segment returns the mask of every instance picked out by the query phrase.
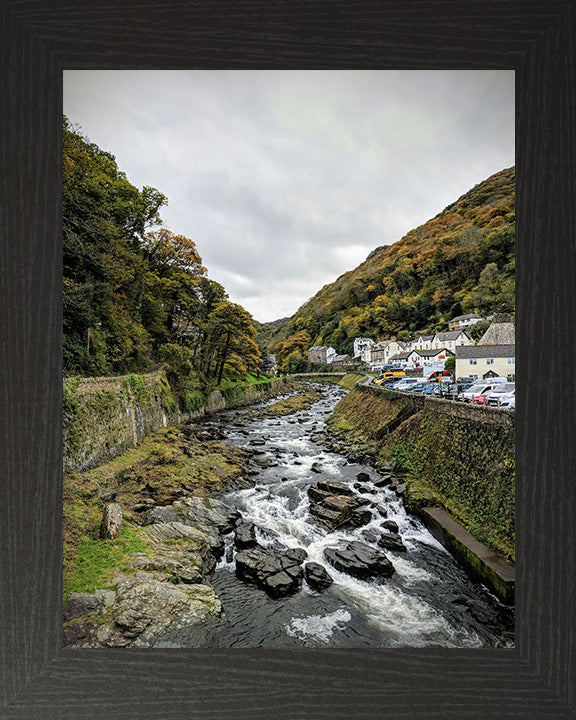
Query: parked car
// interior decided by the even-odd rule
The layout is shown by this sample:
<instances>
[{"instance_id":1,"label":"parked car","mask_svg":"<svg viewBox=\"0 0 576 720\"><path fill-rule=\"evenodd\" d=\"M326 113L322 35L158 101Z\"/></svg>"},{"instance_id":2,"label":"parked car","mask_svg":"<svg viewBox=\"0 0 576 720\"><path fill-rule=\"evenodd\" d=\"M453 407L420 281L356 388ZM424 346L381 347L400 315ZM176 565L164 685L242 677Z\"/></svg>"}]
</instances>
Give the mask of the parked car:
<instances>
[{"instance_id":1,"label":"parked car","mask_svg":"<svg viewBox=\"0 0 576 720\"><path fill-rule=\"evenodd\" d=\"M491 391L486 397L486 405L506 408L515 407L515 383L511 382L500 384Z\"/></svg>"},{"instance_id":2,"label":"parked car","mask_svg":"<svg viewBox=\"0 0 576 720\"><path fill-rule=\"evenodd\" d=\"M475 402L474 398L480 395L485 395L497 385L499 384L494 377L488 382L483 381L471 386L469 389L464 391L461 395L464 402L470 403ZM506 382L506 380L501 378L501 382Z\"/></svg>"},{"instance_id":3,"label":"parked car","mask_svg":"<svg viewBox=\"0 0 576 720\"><path fill-rule=\"evenodd\" d=\"M373 382L380 385L389 381L394 382L404 377L405 377L405 372L401 370L395 370L391 371L387 371L383 372L375 378Z\"/></svg>"},{"instance_id":4,"label":"parked car","mask_svg":"<svg viewBox=\"0 0 576 720\"><path fill-rule=\"evenodd\" d=\"M413 386L419 384L422 380L419 378L414 378L406 377L396 382L391 387L396 390L409 390Z\"/></svg>"},{"instance_id":5,"label":"parked car","mask_svg":"<svg viewBox=\"0 0 576 720\"><path fill-rule=\"evenodd\" d=\"M416 384L411 385L408 389L411 392L422 393L428 386L429 388L429 383L421 380Z\"/></svg>"},{"instance_id":6,"label":"parked car","mask_svg":"<svg viewBox=\"0 0 576 720\"><path fill-rule=\"evenodd\" d=\"M439 383L439 391L440 397L445 399L456 400L460 392L460 389L457 383Z\"/></svg>"},{"instance_id":7,"label":"parked car","mask_svg":"<svg viewBox=\"0 0 576 720\"><path fill-rule=\"evenodd\" d=\"M436 382L449 382L454 378L449 370L439 370L433 372L428 375L428 380Z\"/></svg>"}]
</instances>

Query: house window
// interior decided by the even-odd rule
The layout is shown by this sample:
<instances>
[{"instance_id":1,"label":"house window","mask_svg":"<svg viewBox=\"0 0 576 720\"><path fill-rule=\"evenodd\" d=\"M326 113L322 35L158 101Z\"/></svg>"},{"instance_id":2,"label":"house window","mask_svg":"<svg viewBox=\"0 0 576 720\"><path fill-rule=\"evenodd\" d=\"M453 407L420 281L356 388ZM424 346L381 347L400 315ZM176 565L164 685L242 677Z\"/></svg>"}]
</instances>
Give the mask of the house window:
<instances>
[{"instance_id":1,"label":"house window","mask_svg":"<svg viewBox=\"0 0 576 720\"><path fill-rule=\"evenodd\" d=\"M515 364L515 358L508 358L507 361L508 364Z\"/></svg>"},{"instance_id":2,"label":"house window","mask_svg":"<svg viewBox=\"0 0 576 720\"><path fill-rule=\"evenodd\" d=\"M486 360L486 364L489 365L495 364L494 363L494 359L492 358L487 358Z\"/></svg>"},{"instance_id":3,"label":"house window","mask_svg":"<svg viewBox=\"0 0 576 720\"><path fill-rule=\"evenodd\" d=\"M469 362L470 365L475 365L477 364L477 360L475 359L470 359Z\"/></svg>"}]
</instances>

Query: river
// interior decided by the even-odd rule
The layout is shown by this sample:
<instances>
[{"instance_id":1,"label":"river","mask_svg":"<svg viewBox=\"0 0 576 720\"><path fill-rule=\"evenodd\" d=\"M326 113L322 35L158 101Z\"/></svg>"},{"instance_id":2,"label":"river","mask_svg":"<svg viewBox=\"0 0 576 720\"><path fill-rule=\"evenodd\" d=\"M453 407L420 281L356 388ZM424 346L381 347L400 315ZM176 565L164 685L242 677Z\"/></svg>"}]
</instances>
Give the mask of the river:
<instances>
[{"instance_id":1,"label":"river","mask_svg":"<svg viewBox=\"0 0 576 720\"><path fill-rule=\"evenodd\" d=\"M375 512L371 524L357 529L329 531L309 516L307 488L321 479L353 484L361 471L377 480L378 474L373 468L354 463L314 442L313 438L345 391L337 386L325 386L322 398L308 410L281 417L249 420L250 410L223 411L209 420L224 435L224 442L253 450L258 470L254 487L225 495L223 499L239 508L245 518L256 525L258 544L265 546L277 544L307 550L309 560L323 564L335 582L321 593L310 590L305 581L299 593L273 600L263 590L236 578L231 535L228 539L227 553L217 566L212 581L226 614L226 622L211 631L205 642L208 647L328 648L427 647L513 647L514 609L501 604L484 586L471 581L452 557L414 517L405 513L401 500L389 487L367 496L385 510L386 517L396 522L407 552L385 551L395 569L394 576L382 581L362 581L329 566L322 551L351 540L367 541L361 531L381 524L383 516Z\"/></svg>"}]
</instances>

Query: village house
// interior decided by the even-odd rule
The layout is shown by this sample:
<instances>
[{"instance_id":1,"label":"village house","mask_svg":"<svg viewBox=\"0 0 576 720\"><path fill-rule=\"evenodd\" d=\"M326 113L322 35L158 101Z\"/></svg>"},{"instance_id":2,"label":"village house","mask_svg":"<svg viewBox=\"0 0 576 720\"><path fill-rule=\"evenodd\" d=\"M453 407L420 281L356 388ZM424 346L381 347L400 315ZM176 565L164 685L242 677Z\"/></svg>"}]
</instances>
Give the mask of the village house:
<instances>
[{"instance_id":1,"label":"village house","mask_svg":"<svg viewBox=\"0 0 576 720\"><path fill-rule=\"evenodd\" d=\"M514 316L508 315L495 315L494 320L475 346L469 347L458 347L456 353L456 371L457 377L471 376L480 379L496 376L505 377L512 380L515 378L515 329Z\"/></svg>"},{"instance_id":2,"label":"village house","mask_svg":"<svg viewBox=\"0 0 576 720\"><path fill-rule=\"evenodd\" d=\"M424 335L420 336L411 342L411 350L430 350L434 336L432 335Z\"/></svg>"},{"instance_id":3,"label":"village house","mask_svg":"<svg viewBox=\"0 0 576 720\"><path fill-rule=\"evenodd\" d=\"M404 344L393 336L390 340L384 341L375 344L371 351L369 363L371 370L378 370L384 366L391 364L391 358L395 355L406 352L406 348Z\"/></svg>"},{"instance_id":4,"label":"village house","mask_svg":"<svg viewBox=\"0 0 576 720\"><path fill-rule=\"evenodd\" d=\"M354 348L353 352L354 358L358 358L362 356L363 351L367 349L371 349L375 344L374 340L370 338L354 338Z\"/></svg>"},{"instance_id":5,"label":"village house","mask_svg":"<svg viewBox=\"0 0 576 720\"><path fill-rule=\"evenodd\" d=\"M440 349L445 348L449 350L454 354L456 349L456 347L474 345L473 339L464 331L453 331L451 332L436 333L433 338L430 349Z\"/></svg>"},{"instance_id":6,"label":"village house","mask_svg":"<svg viewBox=\"0 0 576 720\"><path fill-rule=\"evenodd\" d=\"M308 361L313 364L330 364L334 356L336 356L336 352L333 347L321 346L314 346L308 349L307 354Z\"/></svg>"},{"instance_id":7,"label":"village house","mask_svg":"<svg viewBox=\"0 0 576 720\"><path fill-rule=\"evenodd\" d=\"M346 355L338 355L334 356L331 363L333 367L342 367L353 363L353 359L349 355L345 354Z\"/></svg>"},{"instance_id":8,"label":"village house","mask_svg":"<svg viewBox=\"0 0 576 720\"><path fill-rule=\"evenodd\" d=\"M468 315L463 315L452 318L449 322L449 331L458 330L463 330L485 319L475 314L466 314Z\"/></svg>"},{"instance_id":9,"label":"village house","mask_svg":"<svg viewBox=\"0 0 576 720\"><path fill-rule=\"evenodd\" d=\"M489 345L461 346L456 349L456 377L470 377L481 379L498 376L507 378L511 380L515 380L515 344L510 344Z\"/></svg>"}]
</instances>

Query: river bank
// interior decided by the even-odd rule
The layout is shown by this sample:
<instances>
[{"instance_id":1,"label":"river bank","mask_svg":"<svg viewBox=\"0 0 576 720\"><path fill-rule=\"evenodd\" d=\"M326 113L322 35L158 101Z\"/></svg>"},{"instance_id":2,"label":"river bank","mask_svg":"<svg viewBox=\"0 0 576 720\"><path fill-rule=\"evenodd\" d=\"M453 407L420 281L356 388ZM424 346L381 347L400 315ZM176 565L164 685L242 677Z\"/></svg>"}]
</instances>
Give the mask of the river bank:
<instances>
[{"instance_id":1,"label":"river bank","mask_svg":"<svg viewBox=\"0 0 576 720\"><path fill-rule=\"evenodd\" d=\"M476 647L487 645L512 645L513 619L510 612L470 580L419 522L405 513L398 490L399 480L325 449L315 438L345 391L334 386L314 391L304 405L282 398L279 405L228 411L172 429L129 452L138 454L89 472L80 483L87 493L101 492L84 501L99 508L119 500L125 525L118 538L125 538L120 554L92 587L70 594L65 610L65 645L77 647L153 646L158 647L360 647L427 646ZM311 492L336 494L340 485L348 495L330 501L344 523L332 525L315 515ZM343 558L359 548L376 574L358 577L342 567ZM191 469L183 458L203 458L204 470L190 482ZM164 471L172 478L169 493L149 480ZM321 571L318 566L330 577L329 586L313 585ZM85 509L77 506L71 514L77 518ZM384 554L382 542L393 543Z\"/></svg>"}]
</instances>

